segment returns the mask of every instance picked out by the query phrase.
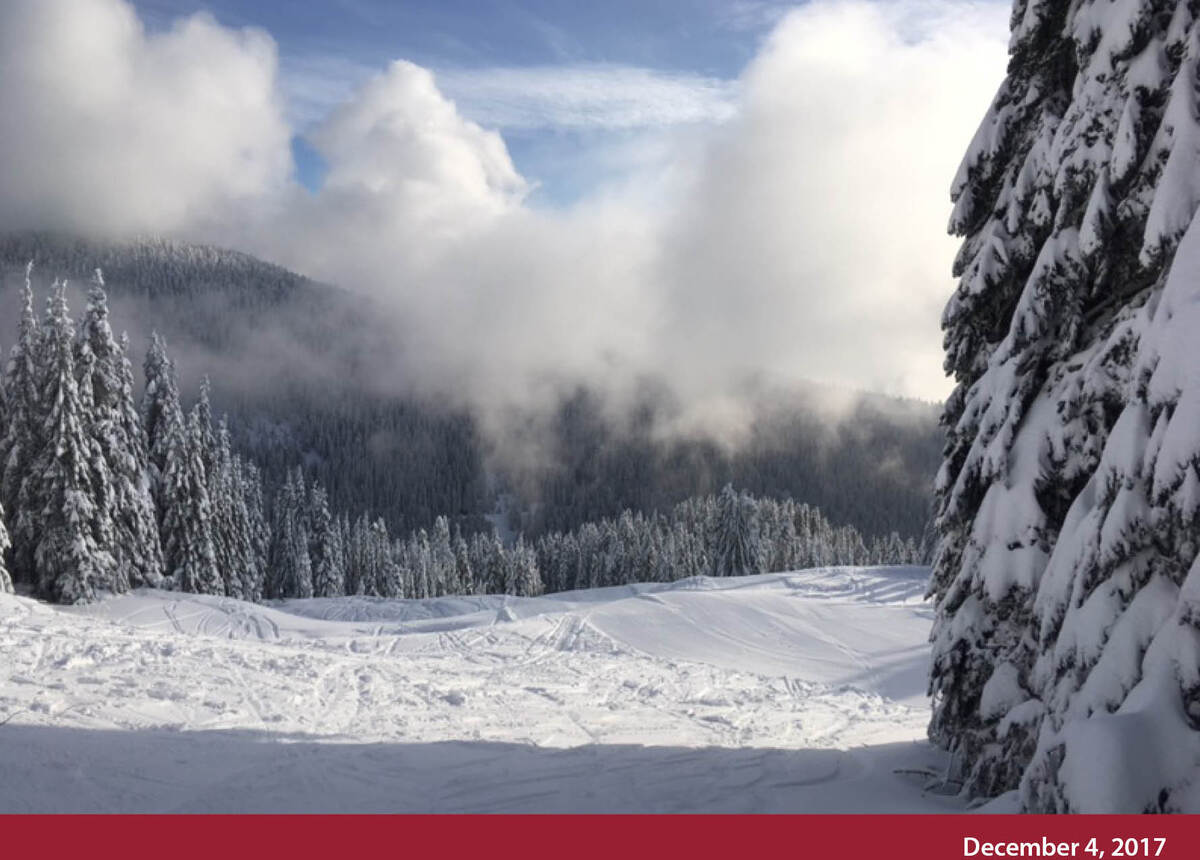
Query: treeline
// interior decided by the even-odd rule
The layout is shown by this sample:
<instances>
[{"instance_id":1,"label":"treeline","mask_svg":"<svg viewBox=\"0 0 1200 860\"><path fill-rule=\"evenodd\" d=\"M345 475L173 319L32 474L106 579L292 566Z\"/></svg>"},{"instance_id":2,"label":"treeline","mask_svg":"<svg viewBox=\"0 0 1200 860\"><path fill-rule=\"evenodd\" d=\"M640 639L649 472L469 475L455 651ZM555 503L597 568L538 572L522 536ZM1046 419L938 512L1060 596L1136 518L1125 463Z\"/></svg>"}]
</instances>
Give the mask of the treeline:
<instances>
[{"instance_id":1,"label":"treeline","mask_svg":"<svg viewBox=\"0 0 1200 860\"><path fill-rule=\"evenodd\" d=\"M0 388L0 589L23 583L36 595L54 602L79 603L144 585L251 600L359 595L420 599L457 593L535 595L544 591L673 580L698 575L732 576L826 564L904 563L922 561L924 549L896 535L867 542L853 526L833 527L814 506L736 494L733 490L680 503L669 514L624 512L620 516L505 547L494 532L467 535L444 514L404 539L393 539L384 518L333 513L326 488L295 464L276 493L267 495L259 468L235 452L227 420L214 421L207 380L190 410L184 411L174 364L161 337L154 334L143 365L145 387L138 401L127 340L113 336L102 278L98 269L78 327L69 312L65 282L55 282L40 323L35 315L33 289L26 277L17 336Z\"/></svg>"},{"instance_id":2,"label":"treeline","mask_svg":"<svg viewBox=\"0 0 1200 860\"><path fill-rule=\"evenodd\" d=\"M626 425L616 429L598 397L582 390L563 401L549 425L549 446L560 467L511 477L519 512L513 528L532 535L577 529L585 523L619 517L623 510L669 514L675 505L694 497L714 495L728 482L761 498L801 498L835 522L850 524L869 539L888 537L892 531L919 538L931 517L930 488L940 460L942 442L935 406L919 402L867 394L856 396L835 416L829 414L827 400L848 395L814 386L798 386L785 391L757 390L749 383L743 392L752 416L739 443L731 448L702 437L663 436L661 429L681 406L664 387L649 385L637 395Z\"/></svg>"},{"instance_id":3,"label":"treeline","mask_svg":"<svg viewBox=\"0 0 1200 860\"><path fill-rule=\"evenodd\" d=\"M927 564L927 546L895 533L868 541L852 526L834 527L817 508L791 500L757 499L727 484L719 495L694 498L675 506L668 514L646 515L625 510L619 517L598 521L566 533L554 532L537 539L535 546L541 577L548 591L620 585L636 582L668 582L694 576L738 576L830 565Z\"/></svg>"},{"instance_id":4,"label":"treeline","mask_svg":"<svg viewBox=\"0 0 1200 860\"><path fill-rule=\"evenodd\" d=\"M276 500L277 556L272 559L275 586L266 597L293 597L359 595L416 599L454 594L504 594L529 597L545 592L623 585L638 582L669 582L694 576L739 576L828 565L927 564L927 546L894 534L867 542L853 526L834 527L816 508L790 500L756 499L727 485L720 495L695 498L678 505L668 514L646 515L629 511L567 533L552 533L527 543L523 536L506 548L495 534L477 533L467 538L442 515L430 531L421 528L404 540L391 540L382 518L330 518L324 492L317 486L306 488L303 476L296 468Z\"/></svg>"},{"instance_id":5,"label":"treeline","mask_svg":"<svg viewBox=\"0 0 1200 860\"><path fill-rule=\"evenodd\" d=\"M0 498L6 551L4 587L23 582L42 599L65 603L87 603L102 593L119 593L138 586L159 586L257 599L263 594L270 539L258 469L233 453L226 424L213 425L206 386L189 414L182 409L173 365L157 335L145 359L146 387L138 404L127 340L113 337L102 279L98 269L78 328L69 313L66 282L55 282L40 324L35 315L33 293L28 277L23 288L18 335L0 386Z\"/></svg>"},{"instance_id":6,"label":"treeline","mask_svg":"<svg viewBox=\"0 0 1200 860\"><path fill-rule=\"evenodd\" d=\"M452 530L447 516L438 516L431 532L421 528L404 540L391 539L385 520L362 515L353 520L347 515L331 516L323 487L315 483L307 485L300 468L294 468L275 500L274 533L267 598L333 597L355 595L417 599L457 594L503 594L532 596L543 592L535 554L520 538L513 547L504 547L496 536L477 533L466 539L458 527Z\"/></svg>"},{"instance_id":7,"label":"treeline","mask_svg":"<svg viewBox=\"0 0 1200 860\"><path fill-rule=\"evenodd\" d=\"M707 440L663 433L685 407L663 383L647 379L628 410L616 417L597 394L582 388L564 397L553 414L537 418L538 469L507 467L469 412L413 396L406 375L421 362L369 298L316 282L247 255L228 250L151 238L120 242L94 241L61 233L0 233L0 274L14 289L0 291L0 318L20 315L15 297L26 262L85 284L97 266L104 270L113 319L129 330L139 351L148 345L151 329L164 335L181 365L180 391L193 399L204 375L213 378L212 409L228 414L232 447L259 468L267 497L274 497L295 465L323 486L332 509L382 518L393 536L431 528L442 514L466 535L491 529L486 517L495 511L497 490L511 495L511 527L531 539L619 516L623 510L666 515L688 498L715 494L728 482L761 498L797 498L817 507L834 522L853 525L869 540L895 532L916 538L929 518L929 495L943 443L934 406L880 397L859 397L833 420L826 409L835 392L814 389L744 391L753 418L744 438L732 449Z\"/></svg>"},{"instance_id":8,"label":"treeline","mask_svg":"<svg viewBox=\"0 0 1200 860\"><path fill-rule=\"evenodd\" d=\"M179 387L185 397L195 397L202 377L211 376L213 410L228 414L233 447L259 468L267 492L276 492L296 463L325 488L333 508L382 516L394 535L430 526L443 513L468 532L485 529L493 503L488 494L483 444L470 415L399 393L405 391L403 343L367 298L314 281L251 256L226 249L154 238L109 242L47 232L0 233L0 268L11 291L0 292L0 316L20 313L11 300L28 260L35 261L34 288L39 270L63 274L77 284L86 283L96 268L103 269L113 319L129 329L134 344L148 347L150 330L161 332L181 361Z\"/></svg>"}]
</instances>

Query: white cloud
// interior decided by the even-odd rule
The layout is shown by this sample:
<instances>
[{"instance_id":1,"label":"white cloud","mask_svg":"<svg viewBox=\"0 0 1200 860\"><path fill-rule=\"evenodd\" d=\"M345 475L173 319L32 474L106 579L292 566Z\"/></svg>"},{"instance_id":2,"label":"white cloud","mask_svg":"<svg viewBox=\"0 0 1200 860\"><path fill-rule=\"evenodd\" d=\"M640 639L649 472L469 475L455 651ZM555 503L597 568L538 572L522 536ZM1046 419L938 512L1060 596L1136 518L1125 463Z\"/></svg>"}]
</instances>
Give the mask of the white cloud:
<instances>
[{"instance_id":1,"label":"white cloud","mask_svg":"<svg viewBox=\"0 0 1200 860\"><path fill-rule=\"evenodd\" d=\"M287 203L252 225L238 225L237 233L259 251L317 277L366 290L394 311L404 361L389 370L393 382L479 406L492 417L511 406L535 407L549 390L590 378L639 344L645 329L637 324L638 296L633 292L646 268L643 237L649 233L644 213L594 204L565 213L539 213L522 204L528 185L514 168L501 136L465 118L440 91L430 71L399 61L369 82L309 135L330 167L324 183L314 195L294 188Z\"/></svg>"},{"instance_id":2,"label":"white cloud","mask_svg":"<svg viewBox=\"0 0 1200 860\"><path fill-rule=\"evenodd\" d=\"M649 69L615 65L574 65L546 67L463 69L442 70L437 73L438 86L471 118L487 126L505 129L627 130L703 122L718 123L730 119L735 114L737 89L735 82L702 76L667 73Z\"/></svg>"},{"instance_id":3,"label":"white cloud","mask_svg":"<svg viewBox=\"0 0 1200 860\"><path fill-rule=\"evenodd\" d=\"M556 66L519 67L449 68L433 69L438 90L453 102L464 116L484 126L502 130L624 131L696 123L721 123L735 115L738 91L737 81L613 64L587 64ZM285 59L282 65L282 87L287 100L289 117L300 132L316 126L378 72L373 68L341 56L311 55Z\"/></svg>"},{"instance_id":4,"label":"white cloud","mask_svg":"<svg viewBox=\"0 0 1200 860\"><path fill-rule=\"evenodd\" d=\"M402 61L365 81L345 103L307 133L329 165L325 185L315 194L280 184L289 132L280 115L273 46L264 34L228 31L200 16L161 36L146 36L120 0L57 0L6 6L0 40L5 86L0 95L0 130L17 145L0 148L2 216L9 224L34 215L78 226L171 230L223 240L329 280L372 293L393 310L406 362L380 374L478 406L489 417L541 402L547 392L585 381L619 394L644 374L661 374L701 413L727 414L748 374L774 382L808 379L930 397L944 394L938 322L955 245L944 233L954 168L1003 73L1007 8L1003 2L817 0L784 17L737 85L606 67L546 69L441 77ZM502 137L489 126L650 128L646 153L627 162L650 165L563 211L541 212L525 203L528 182L515 170ZM313 105L355 79L343 68ZM213 222L231 199L243 202L236 216Z\"/></svg>"},{"instance_id":5,"label":"white cloud","mask_svg":"<svg viewBox=\"0 0 1200 860\"><path fill-rule=\"evenodd\" d=\"M250 242L306 272L379 293L378 285L386 283L388 296L394 295L398 276L427 277L427 267L449 249L471 244L500 216L517 208L528 186L514 167L500 135L462 117L453 104L440 93L429 70L399 60L363 85L353 97L307 135L329 166L323 185L315 196L292 187L285 206L273 208L251 228Z\"/></svg>"},{"instance_id":6,"label":"white cloud","mask_svg":"<svg viewBox=\"0 0 1200 860\"><path fill-rule=\"evenodd\" d=\"M939 310L952 289L950 266L957 242L945 235L948 183L1003 71L1007 9L1000 3L900 2L814 2L784 18L744 76L740 118L713 138L693 168L695 179L666 229L658 277L666 288L668 312L662 321L663 361L683 369L692 388L722 390L743 372L760 371L781 379L801 373L817 380L936 399L949 390L941 374Z\"/></svg>"},{"instance_id":7,"label":"white cloud","mask_svg":"<svg viewBox=\"0 0 1200 860\"><path fill-rule=\"evenodd\" d=\"M0 226L50 225L105 231L165 231L215 218L232 206L265 197L286 182L290 172L289 129L283 120L275 88L276 49L268 34L253 30L235 31L221 27L205 14L181 20L167 32L148 36L131 7L121 0L11 0L4 4L0 41Z\"/></svg>"}]
</instances>

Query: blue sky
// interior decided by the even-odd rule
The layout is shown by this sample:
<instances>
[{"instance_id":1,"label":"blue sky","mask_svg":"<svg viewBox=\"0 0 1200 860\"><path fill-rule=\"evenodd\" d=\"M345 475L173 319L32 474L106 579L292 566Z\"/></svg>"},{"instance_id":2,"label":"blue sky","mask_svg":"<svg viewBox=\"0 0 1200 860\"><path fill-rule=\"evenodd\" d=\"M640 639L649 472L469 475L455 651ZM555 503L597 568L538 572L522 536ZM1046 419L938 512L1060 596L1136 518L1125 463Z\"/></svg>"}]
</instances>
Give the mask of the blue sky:
<instances>
[{"instance_id":1,"label":"blue sky","mask_svg":"<svg viewBox=\"0 0 1200 860\"><path fill-rule=\"evenodd\" d=\"M429 0L418 2L374 0L137 0L136 7L151 30L167 27L176 18L205 9L226 26L255 26L267 30L278 44L284 85L298 136L293 147L299 177L310 189L319 185L323 163L302 135L367 77L399 58L433 69L443 92L456 101L464 115L501 132L518 169L534 186L531 203L552 206L568 204L619 176L645 155L655 134L682 125L719 123L731 115L736 77L756 52L764 36L791 4L762 0L607 0L603 3L550 0Z\"/></svg>"}]
</instances>

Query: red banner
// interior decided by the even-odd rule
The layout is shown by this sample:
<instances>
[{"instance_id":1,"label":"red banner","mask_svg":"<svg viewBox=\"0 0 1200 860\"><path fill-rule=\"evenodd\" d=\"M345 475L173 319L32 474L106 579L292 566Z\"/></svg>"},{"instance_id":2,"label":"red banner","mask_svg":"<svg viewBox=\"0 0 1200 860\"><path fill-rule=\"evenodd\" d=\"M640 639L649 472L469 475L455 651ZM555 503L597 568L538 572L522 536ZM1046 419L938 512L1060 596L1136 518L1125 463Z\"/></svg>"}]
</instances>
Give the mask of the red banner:
<instances>
[{"instance_id":1,"label":"red banner","mask_svg":"<svg viewBox=\"0 0 1200 860\"><path fill-rule=\"evenodd\" d=\"M808 858L922 858L1071 857L1083 860L1122 860L1129 857L1192 860L1200 856L1200 817L1182 816L844 816L51 816L0 816L0 856L7 858L64 858L120 856L129 860L200 860L334 858L471 857L480 860L495 856L564 860L652 858L656 860L783 857Z\"/></svg>"}]
</instances>

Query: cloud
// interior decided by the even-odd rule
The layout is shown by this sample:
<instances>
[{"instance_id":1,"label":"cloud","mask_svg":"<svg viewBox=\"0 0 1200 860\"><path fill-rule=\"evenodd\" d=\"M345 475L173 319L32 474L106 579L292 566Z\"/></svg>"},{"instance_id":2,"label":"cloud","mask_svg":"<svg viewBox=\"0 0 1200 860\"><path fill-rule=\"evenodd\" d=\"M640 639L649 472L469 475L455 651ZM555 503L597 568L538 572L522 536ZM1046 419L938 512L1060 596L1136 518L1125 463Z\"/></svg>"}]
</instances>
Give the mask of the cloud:
<instances>
[{"instance_id":1,"label":"cloud","mask_svg":"<svg viewBox=\"0 0 1200 860\"><path fill-rule=\"evenodd\" d=\"M286 107L287 119L297 133L304 134L326 119L332 111L349 100L360 87L379 73L377 69L344 56L328 54L311 54L300 56L283 56L280 65L280 88Z\"/></svg>"},{"instance_id":2,"label":"cloud","mask_svg":"<svg viewBox=\"0 0 1200 860\"><path fill-rule=\"evenodd\" d=\"M289 110L329 167L325 182L315 194L286 181L288 135L272 43L264 33L228 30L200 15L159 36L147 36L120 0L59 0L6 6L0 33L5 86L0 96L0 129L17 145L0 150L1 216L10 224L34 215L86 227L149 229L221 241L372 296L389 314L404 361L377 370L380 379L468 404L497 424L583 382L609 394L617 405L648 376L662 378L688 409L680 420L689 426L735 421L747 381L780 386L802 379L931 398L945 394L937 317L952 287L949 271L956 244L944 235L950 178L1004 70L1007 4L922 0L812 2L785 16L735 84L612 66L435 73L403 61L362 79L352 64L337 67L307 107ZM516 170L499 128L636 129L620 158L628 173L568 207L548 211L529 204L530 181ZM317 106L336 97L342 104L321 120Z\"/></svg>"},{"instance_id":3,"label":"cloud","mask_svg":"<svg viewBox=\"0 0 1200 860\"><path fill-rule=\"evenodd\" d=\"M393 384L475 407L492 419L513 408L534 410L555 393L618 366L626 376L637 365L629 356L644 348L639 295L650 230L646 214L626 206L595 201L567 212L542 213L523 204L529 185L515 169L500 135L466 119L440 91L431 72L407 62L395 62L308 135L330 168L321 189L311 194L294 188L286 205L275 207L262 219L236 227L242 244L318 278L362 290L391 312L402 359L386 371Z\"/></svg>"},{"instance_id":4,"label":"cloud","mask_svg":"<svg viewBox=\"0 0 1200 860\"><path fill-rule=\"evenodd\" d=\"M1003 71L1007 9L1000 3L966 4L919 0L892 3L814 2L782 20L744 75L739 119L716 133L697 159L681 205L665 226L658 272L669 309L661 325L662 361L679 370L676 383L697 391L729 389L745 373L766 373L778 379L796 375L852 387L937 399L949 390L941 372L939 311L952 288L950 268L956 242L945 235L949 179Z\"/></svg>"},{"instance_id":5,"label":"cloud","mask_svg":"<svg viewBox=\"0 0 1200 860\"><path fill-rule=\"evenodd\" d=\"M433 70L439 91L452 101L463 116L488 128L504 131L548 130L557 132L625 131L694 123L722 123L736 114L738 89L736 81L615 64L576 64L572 65L520 67L442 68ZM332 111L352 98L355 92L379 73L375 68L339 55L316 54L283 58L281 82L289 120L302 134L324 121Z\"/></svg>"},{"instance_id":6,"label":"cloud","mask_svg":"<svg viewBox=\"0 0 1200 860\"><path fill-rule=\"evenodd\" d=\"M736 111L736 83L703 76L665 73L650 69L615 65L573 65L569 66L440 70L437 75L439 87L455 101L461 111L479 123L500 129L617 130L647 128L693 123L719 123L730 119Z\"/></svg>"},{"instance_id":7,"label":"cloud","mask_svg":"<svg viewBox=\"0 0 1200 860\"><path fill-rule=\"evenodd\" d=\"M399 60L363 85L353 97L307 135L329 168L319 193L310 194L293 186L284 205L271 207L251 225L239 224L236 231L256 249L310 274L389 298L444 292L439 284L417 281L428 277L433 262L453 249L470 248L499 217L519 207L528 185L515 169L500 135L462 117L453 105L438 89L429 70Z\"/></svg>"},{"instance_id":8,"label":"cloud","mask_svg":"<svg viewBox=\"0 0 1200 860\"><path fill-rule=\"evenodd\" d=\"M166 33L148 35L131 7L120 0L13 0L5 2L0 25L0 202L0 227L60 226L106 232L165 231L197 225L247 201L258 201L286 183L290 172L289 135L275 87L276 46L267 34L253 30L230 31L203 14L180 20Z\"/></svg>"}]
</instances>

